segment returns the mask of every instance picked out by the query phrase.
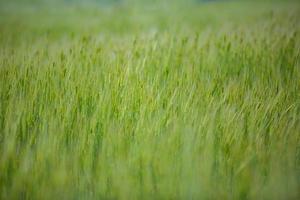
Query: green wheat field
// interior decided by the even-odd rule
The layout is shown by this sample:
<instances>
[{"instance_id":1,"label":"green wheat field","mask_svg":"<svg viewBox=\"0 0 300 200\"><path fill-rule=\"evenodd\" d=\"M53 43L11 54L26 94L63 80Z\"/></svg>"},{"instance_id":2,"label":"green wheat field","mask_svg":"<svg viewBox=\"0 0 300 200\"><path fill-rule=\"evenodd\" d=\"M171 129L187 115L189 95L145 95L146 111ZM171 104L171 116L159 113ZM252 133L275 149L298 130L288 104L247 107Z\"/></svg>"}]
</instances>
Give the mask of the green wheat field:
<instances>
[{"instance_id":1,"label":"green wheat field","mask_svg":"<svg viewBox=\"0 0 300 200\"><path fill-rule=\"evenodd\" d=\"M67 199L119 199L123 200L148 199L263 199L270 200L300 199L300 1L216 1L166 1L103 0L77 1L0 0L0 199L52 200Z\"/></svg>"}]
</instances>

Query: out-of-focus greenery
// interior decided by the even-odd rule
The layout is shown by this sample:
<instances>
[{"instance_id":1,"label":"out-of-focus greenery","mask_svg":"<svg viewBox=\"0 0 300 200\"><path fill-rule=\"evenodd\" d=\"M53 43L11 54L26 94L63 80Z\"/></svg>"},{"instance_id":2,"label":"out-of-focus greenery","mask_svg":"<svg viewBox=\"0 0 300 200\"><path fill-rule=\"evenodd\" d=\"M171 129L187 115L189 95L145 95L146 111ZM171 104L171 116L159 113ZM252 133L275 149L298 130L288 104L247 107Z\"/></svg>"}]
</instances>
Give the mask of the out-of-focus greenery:
<instances>
[{"instance_id":1,"label":"out-of-focus greenery","mask_svg":"<svg viewBox=\"0 0 300 200\"><path fill-rule=\"evenodd\" d=\"M27 1L1 1L0 8L0 199L7 199L300 199L300 59L299 46L300 38L299 27L300 7L298 1L223 1L180 3L117 3L105 5L93 2L35 3Z\"/></svg>"}]
</instances>

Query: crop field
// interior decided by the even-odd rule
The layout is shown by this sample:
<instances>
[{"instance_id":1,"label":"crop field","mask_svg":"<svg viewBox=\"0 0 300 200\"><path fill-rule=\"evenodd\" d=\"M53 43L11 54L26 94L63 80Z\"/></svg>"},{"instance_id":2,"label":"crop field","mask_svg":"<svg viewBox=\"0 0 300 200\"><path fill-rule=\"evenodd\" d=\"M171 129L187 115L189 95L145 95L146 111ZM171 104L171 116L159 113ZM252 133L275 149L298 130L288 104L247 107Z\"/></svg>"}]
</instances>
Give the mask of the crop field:
<instances>
[{"instance_id":1,"label":"crop field","mask_svg":"<svg viewBox=\"0 0 300 200\"><path fill-rule=\"evenodd\" d=\"M0 0L0 199L119 199L123 200L150 199L300 199L300 1L179 1L95 1L68 1Z\"/></svg>"}]
</instances>

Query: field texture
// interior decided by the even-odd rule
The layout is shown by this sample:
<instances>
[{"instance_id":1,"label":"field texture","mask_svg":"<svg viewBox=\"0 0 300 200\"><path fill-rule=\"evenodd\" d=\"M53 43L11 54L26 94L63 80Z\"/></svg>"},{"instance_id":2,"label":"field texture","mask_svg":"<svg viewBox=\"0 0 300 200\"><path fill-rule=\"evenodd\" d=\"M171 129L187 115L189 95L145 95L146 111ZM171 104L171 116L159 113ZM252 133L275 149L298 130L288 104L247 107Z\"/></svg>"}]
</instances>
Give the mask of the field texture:
<instances>
[{"instance_id":1,"label":"field texture","mask_svg":"<svg viewBox=\"0 0 300 200\"><path fill-rule=\"evenodd\" d=\"M1 1L0 6L0 199L209 199L300 199L300 4L296 1L217 1L201 3L171 4L128 4L116 1L112 4L80 3L65 2L61 3L18 3Z\"/></svg>"}]
</instances>

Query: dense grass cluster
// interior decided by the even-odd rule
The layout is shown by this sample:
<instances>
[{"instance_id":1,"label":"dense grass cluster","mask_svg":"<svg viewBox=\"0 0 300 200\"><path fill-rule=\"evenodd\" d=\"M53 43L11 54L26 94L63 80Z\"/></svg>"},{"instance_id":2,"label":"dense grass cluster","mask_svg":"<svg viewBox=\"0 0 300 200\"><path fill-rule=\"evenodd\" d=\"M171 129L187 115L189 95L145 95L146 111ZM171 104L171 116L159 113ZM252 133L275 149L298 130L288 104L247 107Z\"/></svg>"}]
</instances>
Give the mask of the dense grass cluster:
<instances>
[{"instance_id":1,"label":"dense grass cluster","mask_svg":"<svg viewBox=\"0 0 300 200\"><path fill-rule=\"evenodd\" d=\"M236 3L223 3L199 4L191 7L169 8L116 6L103 8L86 6L66 5L57 7L2 5L0 21L0 199L296 199L300 197L300 36L299 27L300 7L298 3Z\"/></svg>"}]
</instances>

